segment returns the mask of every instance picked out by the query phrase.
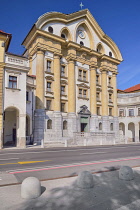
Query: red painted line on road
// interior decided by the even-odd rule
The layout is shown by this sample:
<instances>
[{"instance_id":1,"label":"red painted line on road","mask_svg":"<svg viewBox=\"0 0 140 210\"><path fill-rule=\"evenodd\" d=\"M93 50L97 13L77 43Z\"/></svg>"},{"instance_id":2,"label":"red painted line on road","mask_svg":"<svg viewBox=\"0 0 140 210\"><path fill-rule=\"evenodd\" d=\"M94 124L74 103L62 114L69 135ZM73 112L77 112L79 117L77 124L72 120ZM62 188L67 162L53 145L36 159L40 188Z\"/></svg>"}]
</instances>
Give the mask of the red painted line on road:
<instances>
[{"instance_id":1,"label":"red painted line on road","mask_svg":"<svg viewBox=\"0 0 140 210\"><path fill-rule=\"evenodd\" d=\"M99 162L92 163L86 164L75 165L65 166L56 167L50 168L37 169L33 170L21 171L9 172L9 174L26 173L28 172L43 171L48 170L59 169L68 168L72 167L85 166L99 164L107 163L116 162L125 161L132 160L136 160L140 159L140 158L132 158L130 159L124 159L111 161Z\"/></svg>"}]
</instances>

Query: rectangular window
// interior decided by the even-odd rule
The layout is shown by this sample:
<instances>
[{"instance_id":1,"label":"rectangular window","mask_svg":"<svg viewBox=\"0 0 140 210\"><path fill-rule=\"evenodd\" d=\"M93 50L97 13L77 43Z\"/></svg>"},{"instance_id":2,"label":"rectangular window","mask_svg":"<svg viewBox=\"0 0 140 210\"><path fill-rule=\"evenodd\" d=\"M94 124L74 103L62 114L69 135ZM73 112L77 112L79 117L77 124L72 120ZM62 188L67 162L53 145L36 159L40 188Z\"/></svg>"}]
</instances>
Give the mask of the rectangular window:
<instances>
[{"instance_id":1,"label":"rectangular window","mask_svg":"<svg viewBox=\"0 0 140 210\"><path fill-rule=\"evenodd\" d=\"M97 115L100 115L100 107L97 107Z\"/></svg>"},{"instance_id":2,"label":"rectangular window","mask_svg":"<svg viewBox=\"0 0 140 210\"><path fill-rule=\"evenodd\" d=\"M65 76L65 66L61 66L61 76Z\"/></svg>"},{"instance_id":3,"label":"rectangular window","mask_svg":"<svg viewBox=\"0 0 140 210\"><path fill-rule=\"evenodd\" d=\"M47 100L46 103L46 108L47 110L51 110L51 100Z\"/></svg>"},{"instance_id":4,"label":"rectangular window","mask_svg":"<svg viewBox=\"0 0 140 210\"><path fill-rule=\"evenodd\" d=\"M17 86L17 77L13 76L9 76L9 88L15 88L16 90Z\"/></svg>"},{"instance_id":5,"label":"rectangular window","mask_svg":"<svg viewBox=\"0 0 140 210\"><path fill-rule=\"evenodd\" d=\"M65 86L61 86L61 94L64 95L65 93Z\"/></svg>"},{"instance_id":6,"label":"rectangular window","mask_svg":"<svg viewBox=\"0 0 140 210\"><path fill-rule=\"evenodd\" d=\"M61 103L61 112L65 112L65 103Z\"/></svg>"},{"instance_id":7,"label":"rectangular window","mask_svg":"<svg viewBox=\"0 0 140 210\"><path fill-rule=\"evenodd\" d=\"M138 108L138 116L140 116L140 108Z\"/></svg>"},{"instance_id":8,"label":"rectangular window","mask_svg":"<svg viewBox=\"0 0 140 210\"><path fill-rule=\"evenodd\" d=\"M82 70L79 70L78 75L78 79L82 80Z\"/></svg>"},{"instance_id":9,"label":"rectangular window","mask_svg":"<svg viewBox=\"0 0 140 210\"><path fill-rule=\"evenodd\" d=\"M47 91L51 92L51 82L47 82Z\"/></svg>"},{"instance_id":10,"label":"rectangular window","mask_svg":"<svg viewBox=\"0 0 140 210\"><path fill-rule=\"evenodd\" d=\"M111 86L111 77L109 77L108 80L108 86Z\"/></svg>"},{"instance_id":11,"label":"rectangular window","mask_svg":"<svg viewBox=\"0 0 140 210\"><path fill-rule=\"evenodd\" d=\"M83 97L86 98L87 96L87 90L83 90Z\"/></svg>"},{"instance_id":12,"label":"rectangular window","mask_svg":"<svg viewBox=\"0 0 140 210\"><path fill-rule=\"evenodd\" d=\"M99 85L99 75L96 75L96 84Z\"/></svg>"},{"instance_id":13,"label":"rectangular window","mask_svg":"<svg viewBox=\"0 0 140 210\"><path fill-rule=\"evenodd\" d=\"M52 62L48 60L47 61L47 71L50 72L51 72L51 64Z\"/></svg>"},{"instance_id":14,"label":"rectangular window","mask_svg":"<svg viewBox=\"0 0 140 210\"><path fill-rule=\"evenodd\" d=\"M124 109L120 109L119 111L119 115L120 117L124 117Z\"/></svg>"},{"instance_id":15,"label":"rectangular window","mask_svg":"<svg viewBox=\"0 0 140 210\"><path fill-rule=\"evenodd\" d=\"M112 102L112 94L109 94L109 102Z\"/></svg>"},{"instance_id":16,"label":"rectangular window","mask_svg":"<svg viewBox=\"0 0 140 210\"><path fill-rule=\"evenodd\" d=\"M29 93L30 92L26 91L26 101L29 101Z\"/></svg>"},{"instance_id":17,"label":"rectangular window","mask_svg":"<svg viewBox=\"0 0 140 210\"><path fill-rule=\"evenodd\" d=\"M86 81L86 71L83 71L83 80Z\"/></svg>"},{"instance_id":18,"label":"rectangular window","mask_svg":"<svg viewBox=\"0 0 140 210\"><path fill-rule=\"evenodd\" d=\"M100 101L100 93L97 92L96 95L96 100L99 101Z\"/></svg>"},{"instance_id":19,"label":"rectangular window","mask_svg":"<svg viewBox=\"0 0 140 210\"><path fill-rule=\"evenodd\" d=\"M134 116L134 109L129 109L129 116Z\"/></svg>"},{"instance_id":20,"label":"rectangular window","mask_svg":"<svg viewBox=\"0 0 140 210\"><path fill-rule=\"evenodd\" d=\"M82 89L79 89L79 97L82 97Z\"/></svg>"},{"instance_id":21,"label":"rectangular window","mask_svg":"<svg viewBox=\"0 0 140 210\"><path fill-rule=\"evenodd\" d=\"M109 116L112 116L112 108L109 108Z\"/></svg>"}]
</instances>

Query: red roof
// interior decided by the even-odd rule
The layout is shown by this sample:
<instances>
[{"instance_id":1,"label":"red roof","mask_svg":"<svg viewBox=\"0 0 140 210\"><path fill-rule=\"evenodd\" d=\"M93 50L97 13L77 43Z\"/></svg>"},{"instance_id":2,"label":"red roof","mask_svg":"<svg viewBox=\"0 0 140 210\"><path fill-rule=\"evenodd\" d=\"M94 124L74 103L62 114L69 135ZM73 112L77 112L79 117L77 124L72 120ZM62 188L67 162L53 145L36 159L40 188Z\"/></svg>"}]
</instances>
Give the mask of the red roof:
<instances>
[{"instance_id":1,"label":"red roof","mask_svg":"<svg viewBox=\"0 0 140 210\"><path fill-rule=\"evenodd\" d=\"M124 90L126 92L131 92L135 91L140 90L140 84L138 84L136 85Z\"/></svg>"},{"instance_id":2,"label":"red roof","mask_svg":"<svg viewBox=\"0 0 140 210\"><path fill-rule=\"evenodd\" d=\"M33 78L36 78L36 75L26 75Z\"/></svg>"}]
</instances>

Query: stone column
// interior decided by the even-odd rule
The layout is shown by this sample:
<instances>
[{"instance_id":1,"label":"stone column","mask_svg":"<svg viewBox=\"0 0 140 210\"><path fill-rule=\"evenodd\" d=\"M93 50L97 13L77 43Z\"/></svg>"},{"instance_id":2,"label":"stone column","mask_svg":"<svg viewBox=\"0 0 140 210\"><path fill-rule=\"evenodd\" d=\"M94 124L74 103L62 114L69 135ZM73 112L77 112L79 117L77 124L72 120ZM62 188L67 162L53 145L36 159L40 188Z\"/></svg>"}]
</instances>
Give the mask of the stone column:
<instances>
[{"instance_id":1,"label":"stone column","mask_svg":"<svg viewBox=\"0 0 140 210\"><path fill-rule=\"evenodd\" d=\"M128 127L128 123L125 123L125 142L127 145L128 141L129 134Z\"/></svg>"},{"instance_id":2,"label":"stone column","mask_svg":"<svg viewBox=\"0 0 140 210\"><path fill-rule=\"evenodd\" d=\"M18 122L19 126L17 140L17 147L20 148L25 148L26 146L26 114L20 114L19 117L19 124Z\"/></svg>"},{"instance_id":3,"label":"stone column","mask_svg":"<svg viewBox=\"0 0 140 210\"><path fill-rule=\"evenodd\" d=\"M113 113L114 117L118 117L117 101L117 86L116 77L117 73L115 72L113 72L112 79L113 94L113 102L114 110L113 108L114 112Z\"/></svg>"},{"instance_id":4,"label":"stone column","mask_svg":"<svg viewBox=\"0 0 140 210\"><path fill-rule=\"evenodd\" d=\"M36 70L36 109L34 115L34 143L37 144L41 144L41 141L44 140L44 127L45 115L44 98L44 80L45 82L44 73L44 52L42 50L38 50L37 53Z\"/></svg>"},{"instance_id":5,"label":"stone column","mask_svg":"<svg viewBox=\"0 0 140 210\"><path fill-rule=\"evenodd\" d=\"M32 56L30 56L29 59L29 64L30 70L29 71L29 75L32 75Z\"/></svg>"},{"instance_id":6,"label":"stone column","mask_svg":"<svg viewBox=\"0 0 140 210\"><path fill-rule=\"evenodd\" d=\"M76 92L75 75L75 61L70 59L68 62L68 134L71 138L73 136L73 132L76 132L77 130L76 113Z\"/></svg>"},{"instance_id":7,"label":"stone column","mask_svg":"<svg viewBox=\"0 0 140 210\"><path fill-rule=\"evenodd\" d=\"M60 113L60 59L59 55L54 55L54 111L59 111Z\"/></svg>"},{"instance_id":8,"label":"stone column","mask_svg":"<svg viewBox=\"0 0 140 210\"><path fill-rule=\"evenodd\" d=\"M108 114L108 98L107 83L107 71L106 69L102 69L101 74L101 78L102 92L101 97L102 95L102 116L103 128L103 132L110 132L110 126Z\"/></svg>"},{"instance_id":9,"label":"stone column","mask_svg":"<svg viewBox=\"0 0 140 210\"><path fill-rule=\"evenodd\" d=\"M44 79L45 81L44 76L44 52L40 50L38 50L37 53L37 57L36 72L36 109L44 109Z\"/></svg>"},{"instance_id":10,"label":"stone column","mask_svg":"<svg viewBox=\"0 0 140 210\"><path fill-rule=\"evenodd\" d=\"M107 71L103 69L101 73L101 78L102 92L102 115L104 116L108 116L108 99L107 84Z\"/></svg>"},{"instance_id":11,"label":"stone column","mask_svg":"<svg viewBox=\"0 0 140 210\"><path fill-rule=\"evenodd\" d=\"M117 73L115 72L113 72L112 79L113 94L113 99L112 97L113 101L113 107L114 105L113 110L114 122L114 126L115 138L119 140L119 121L118 114L117 99L117 82L116 77Z\"/></svg>"},{"instance_id":12,"label":"stone column","mask_svg":"<svg viewBox=\"0 0 140 210\"><path fill-rule=\"evenodd\" d=\"M90 69L90 110L91 114L90 123L90 132L96 132L94 131L98 130L98 119L96 111L96 106L97 108L96 103L97 103L96 98L96 68L95 66L91 66Z\"/></svg>"},{"instance_id":13,"label":"stone column","mask_svg":"<svg viewBox=\"0 0 140 210\"><path fill-rule=\"evenodd\" d=\"M135 142L139 142L139 123L136 123L135 126Z\"/></svg>"},{"instance_id":14,"label":"stone column","mask_svg":"<svg viewBox=\"0 0 140 210\"><path fill-rule=\"evenodd\" d=\"M77 112L76 111L76 94L75 79L75 64L74 60L69 60L68 67L68 112L73 113Z\"/></svg>"},{"instance_id":15,"label":"stone column","mask_svg":"<svg viewBox=\"0 0 140 210\"><path fill-rule=\"evenodd\" d=\"M60 56L56 54L54 54L54 85L53 89L54 93L54 105L53 122L54 130L56 137L55 136L55 141L57 141L61 140L62 134L62 115L60 111L61 111L60 104L61 106L60 91L61 93L60 78Z\"/></svg>"},{"instance_id":16,"label":"stone column","mask_svg":"<svg viewBox=\"0 0 140 210\"><path fill-rule=\"evenodd\" d=\"M3 95L3 67L0 67L0 149L4 148L3 147L3 98L4 100Z\"/></svg>"}]
</instances>

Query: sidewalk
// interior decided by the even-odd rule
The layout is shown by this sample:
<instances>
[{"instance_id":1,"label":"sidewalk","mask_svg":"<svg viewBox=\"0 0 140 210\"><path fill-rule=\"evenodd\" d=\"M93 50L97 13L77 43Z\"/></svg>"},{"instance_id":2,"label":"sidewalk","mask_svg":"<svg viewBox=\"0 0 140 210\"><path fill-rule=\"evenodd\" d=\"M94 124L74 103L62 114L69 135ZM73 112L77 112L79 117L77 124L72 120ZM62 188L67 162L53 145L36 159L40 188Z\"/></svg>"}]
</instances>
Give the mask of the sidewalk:
<instances>
[{"instance_id":1,"label":"sidewalk","mask_svg":"<svg viewBox=\"0 0 140 210\"><path fill-rule=\"evenodd\" d=\"M131 181L126 181L118 179L118 171L105 172L98 174L93 174L94 182L94 187L89 189L82 189L77 187L76 182L77 177L58 179L46 181L41 181L42 189L42 194L39 198L30 200L26 200L21 198L20 193L20 185L15 185L0 187L0 210L28 210L32 209L39 210L85 210L112 210L116 209L121 210L140 210L140 167L134 169L134 173L135 179ZM15 175L3 174L1 172L0 176L2 179L2 176L9 180L9 184L13 182L17 183L17 181L14 176Z\"/></svg>"}]
</instances>

